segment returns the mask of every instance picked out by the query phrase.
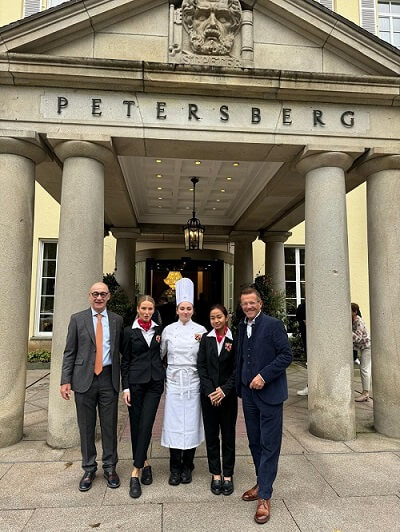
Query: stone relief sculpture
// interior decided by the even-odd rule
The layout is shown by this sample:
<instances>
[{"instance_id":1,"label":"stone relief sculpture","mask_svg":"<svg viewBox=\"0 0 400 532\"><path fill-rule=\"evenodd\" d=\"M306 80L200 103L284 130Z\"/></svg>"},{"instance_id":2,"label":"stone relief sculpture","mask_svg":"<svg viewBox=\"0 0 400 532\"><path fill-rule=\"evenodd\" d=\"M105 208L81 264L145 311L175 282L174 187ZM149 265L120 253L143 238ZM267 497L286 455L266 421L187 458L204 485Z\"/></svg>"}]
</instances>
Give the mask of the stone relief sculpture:
<instances>
[{"instance_id":1,"label":"stone relief sculpture","mask_svg":"<svg viewBox=\"0 0 400 532\"><path fill-rule=\"evenodd\" d=\"M183 0L181 7L170 6L169 43L169 58L170 62L224 66L251 66L253 59L253 22L252 11L242 10L239 0Z\"/></svg>"}]
</instances>

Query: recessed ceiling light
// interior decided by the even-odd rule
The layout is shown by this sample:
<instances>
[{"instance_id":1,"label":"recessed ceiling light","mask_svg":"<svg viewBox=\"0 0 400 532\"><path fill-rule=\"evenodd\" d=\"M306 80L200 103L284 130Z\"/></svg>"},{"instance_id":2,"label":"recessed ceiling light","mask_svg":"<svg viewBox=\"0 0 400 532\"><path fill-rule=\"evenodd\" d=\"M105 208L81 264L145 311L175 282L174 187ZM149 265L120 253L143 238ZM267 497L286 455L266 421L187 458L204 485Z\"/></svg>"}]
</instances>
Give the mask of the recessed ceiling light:
<instances>
[{"instance_id":1,"label":"recessed ceiling light","mask_svg":"<svg viewBox=\"0 0 400 532\"><path fill-rule=\"evenodd\" d=\"M215 201L219 203L219 202L222 200L218 199Z\"/></svg>"},{"instance_id":2,"label":"recessed ceiling light","mask_svg":"<svg viewBox=\"0 0 400 532\"><path fill-rule=\"evenodd\" d=\"M162 174L156 174L156 178L162 178L163 177Z\"/></svg>"},{"instance_id":3,"label":"recessed ceiling light","mask_svg":"<svg viewBox=\"0 0 400 532\"><path fill-rule=\"evenodd\" d=\"M225 189L223 189L219 190L223 193L225 193Z\"/></svg>"},{"instance_id":4,"label":"recessed ceiling light","mask_svg":"<svg viewBox=\"0 0 400 532\"><path fill-rule=\"evenodd\" d=\"M201 163L201 161L195 161L195 165L200 165Z\"/></svg>"},{"instance_id":5,"label":"recessed ceiling light","mask_svg":"<svg viewBox=\"0 0 400 532\"><path fill-rule=\"evenodd\" d=\"M157 190L161 191L162 189L162 187L157 187Z\"/></svg>"},{"instance_id":6,"label":"recessed ceiling light","mask_svg":"<svg viewBox=\"0 0 400 532\"><path fill-rule=\"evenodd\" d=\"M227 182L228 181L231 181L232 179L232 177L226 177Z\"/></svg>"},{"instance_id":7,"label":"recessed ceiling light","mask_svg":"<svg viewBox=\"0 0 400 532\"><path fill-rule=\"evenodd\" d=\"M215 211L216 209L216 207L214 207L211 209Z\"/></svg>"},{"instance_id":8,"label":"recessed ceiling light","mask_svg":"<svg viewBox=\"0 0 400 532\"><path fill-rule=\"evenodd\" d=\"M238 162L234 162L233 165L234 167L238 167L239 165L239 163Z\"/></svg>"},{"instance_id":9,"label":"recessed ceiling light","mask_svg":"<svg viewBox=\"0 0 400 532\"><path fill-rule=\"evenodd\" d=\"M158 208L162 208L161 205L158 205Z\"/></svg>"},{"instance_id":10,"label":"recessed ceiling light","mask_svg":"<svg viewBox=\"0 0 400 532\"><path fill-rule=\"evenodd\" d=\"M193 191L193 188L189 188L189 191Z\"/></svg>"},{"instance_id":11,"label":"recessed ceiling light","mask_svg":"<svg viewBox=\"0 0 400 532\"><path fill-rule=\"evenodd\" d=\"M156 163L162 163L162 160L160 159L156 159Z\"/></svg>"},{"instance_id":12,"label":"recessed ceiling light","mask_svg":"<svg viewBox=\"0 0 400 532\"><path fill-rule=\"evenodd\" d=\"M162 197L158 197L158 200L162 200L163 198Z\"/></svg>"},{"instance_id":13,"label":"recessed ceiling light","mask_svg":"<svg viewBox=\"0 0 400 532\"><path fill-rule=\"evenodd\" d=\"M188 206L186 206L186 210L189 210L191 208Z\"/></svg>"}]
</instances>

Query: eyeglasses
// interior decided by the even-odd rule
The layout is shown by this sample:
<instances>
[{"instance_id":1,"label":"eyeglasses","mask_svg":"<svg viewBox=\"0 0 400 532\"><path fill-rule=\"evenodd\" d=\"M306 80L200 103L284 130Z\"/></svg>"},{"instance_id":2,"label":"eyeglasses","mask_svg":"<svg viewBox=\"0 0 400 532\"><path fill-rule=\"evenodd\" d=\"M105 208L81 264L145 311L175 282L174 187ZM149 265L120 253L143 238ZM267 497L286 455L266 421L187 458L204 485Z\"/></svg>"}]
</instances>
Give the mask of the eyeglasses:
<instances>
[{"instance_id":1,"label":"eyeglasses","mask_svg":"<svg viewBox=\"0 0 400 532\"><path fill-rule=\"evenodd\" d=\"M90 296L91 295L94 299L95 298L101 297L103 299L110 293L108 292L91 292Z\"/></svg>"}]
</instances>

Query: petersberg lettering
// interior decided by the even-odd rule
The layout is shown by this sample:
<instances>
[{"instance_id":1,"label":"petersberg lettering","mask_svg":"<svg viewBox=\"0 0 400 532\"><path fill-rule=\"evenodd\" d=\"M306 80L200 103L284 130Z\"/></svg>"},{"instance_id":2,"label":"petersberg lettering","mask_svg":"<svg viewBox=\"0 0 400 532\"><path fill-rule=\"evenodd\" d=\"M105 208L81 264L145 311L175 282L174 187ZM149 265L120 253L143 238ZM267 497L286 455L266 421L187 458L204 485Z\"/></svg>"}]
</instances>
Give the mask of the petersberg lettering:
<instances>
[{"instance_id":1,"label":"petersberg lettering","mask_svg":"<svg viewBox=\"0 0 400 532\"><path fill-rule=\"evenodd\" d=\"M369 124L369 114L358 107L344 108L339 104L314 105L310 103L265 101L256 100L162 95L109 93L96 94L73 91L47 91L42 97L40 111L42 118L66 122L78 122L117 123L134 127L145 125L160 127L177 126L194 128L211 127L217 128L276 129L303 131L313 130L345 132L350 130L367 131Z\"/></svg>"}]
</instances>

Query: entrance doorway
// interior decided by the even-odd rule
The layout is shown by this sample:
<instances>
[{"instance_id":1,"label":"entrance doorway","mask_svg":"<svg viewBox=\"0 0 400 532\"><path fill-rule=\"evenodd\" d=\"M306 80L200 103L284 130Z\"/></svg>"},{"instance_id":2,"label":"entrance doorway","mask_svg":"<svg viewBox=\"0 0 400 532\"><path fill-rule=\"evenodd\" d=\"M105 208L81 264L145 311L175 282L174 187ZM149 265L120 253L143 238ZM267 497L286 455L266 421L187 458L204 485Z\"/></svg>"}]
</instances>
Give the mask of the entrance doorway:
<instances>
[{"instance_id":1,"label":"entrance doorway","mask_svg":"<svg viewBox=\"0 0 400 532\"><path fill-rule=\"evenodd\" d=\"M161 301L165 304L165 297L168 301L169 305L173 304L175 309L175 291L171 289L168 283L168 275L173 278L178 272L183 277L190 278L194 284L194 300L195 312L194 321L202 324L208 329L210 329L209 316L209 310L211 306L217 303L223 303L223 269L224 261L219 259L205 260L195 260L188 257L183 257L178 260L168 260L146 259L146 291L155 299L157 304ZM167 320L173 321L168 315Z\"/></svg>"}]
</instances>

